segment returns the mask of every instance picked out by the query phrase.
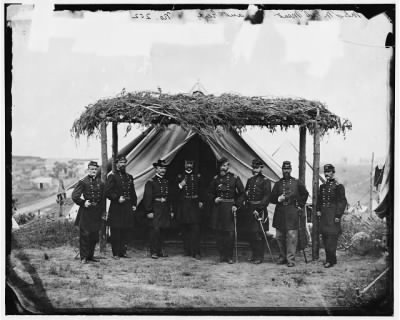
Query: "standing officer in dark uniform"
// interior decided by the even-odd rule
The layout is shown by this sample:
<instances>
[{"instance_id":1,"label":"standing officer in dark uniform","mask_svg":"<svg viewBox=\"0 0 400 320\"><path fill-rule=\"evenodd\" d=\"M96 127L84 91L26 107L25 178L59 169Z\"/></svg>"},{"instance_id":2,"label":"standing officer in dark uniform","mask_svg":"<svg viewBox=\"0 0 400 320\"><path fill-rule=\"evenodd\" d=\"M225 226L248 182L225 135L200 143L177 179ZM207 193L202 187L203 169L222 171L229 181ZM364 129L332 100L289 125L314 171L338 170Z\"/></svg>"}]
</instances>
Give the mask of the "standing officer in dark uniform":
<instances>
[{"instance_id":1,"label":"standing officer in dark uniform","mask_svg":"<svg viewBox=\"0 0 400 320\"><path fill-rule=\"evenodd\" d=\"M295 255L297 246L299 222L299 215L307 200L309 194L302 182L290 176L292 169L290 161L284 161L282 167L283 177L274 185L269 202L276 204L273 220L273 227L276 228L276 239L279 247L280 253L278 264L283 264L287 263L287 267L293 267L295 264Z\"/></svg>"},{"instance_id":2,"label":"standing officer in dark uniform","mask_svg":"<svg viewBox=\"0 0 400 320\"><path fill-rule=\"evenodd\" d=\"M91 160L88 165L88 175L79 181L72 194L72 200L80 207L77 216L77 224L79 225L80 235L80 256L82 264L90 261L96 262L99 261L93 258L96 244L99 240L99 232L102 222L102 216L105 210L104 203L104 184L99 177L96 177L98 166L97 162Z\"/></svg>"},{"instance_id":3,"label":"standing officer in dark uniform","mask_svg":"<svg viewBox=\"0 0 400 320\"><path fill-rule=\"evenodd\" d=\"M233 261L234 237L234 215L243 203L244 199L244 187L239 177L234 175L228 171L230 165L227 158L223 157L218 162L219 174L213 178L209 188L209 197L214 204L211 219L211 227L216 230L216 243L220 258L220 262L227 262L232 265Z\"/></svg>"},{"instance_id":4,"label":"standing officer in dark uniform","mask_svg":"<svg viewBox=\"0 0 400 320\"><path fill-rule=\"evenodd\" d=\"M251 256L249 260L255 264L261 264L264 258L264 253L265 241L263 232L260 226L260 221L263 223L265 232L269 228L268 215L267 207L269 203L269 199L271 192L271 181L264 176L262 172L263 166L263 162L259 159L254 159L252 162L252 170L253 176L247 180L245 189L246 199L246 211L247 229L250 233L250 238Z\"/></svg>"},{"instance_id":5,"label":"standing officer in dark uniform","mask_svg":"<svg viewBox=\"0 0 400 320\"><path fill-rule=\"evenodd\" d=\"M114 259L124 258L128 258L127 253L127 245L129 238L129 233L133 226L133 214L136 210L137 202L137 196L135 191L134 180L132 176L126 172L126 166L127 160L123 155L116 158L116 172L108 174L105 190L107 198L111 201L109 211L108 223L110 227L112 251Z\"/></svg>"},{"instance_id":6,"label":"standing officer in dark uniform","mask_svg":"<svg viewBox=\"0 0 400 320\"><path fill-rule=\"evenodd\" d=\"M200 230L201 210L203 206L203 188L201 176L202 175L193 173L194 167L194 161L190 160L185 160L185 172L178 175L176 184L178 189L177 202L176 209L177 207L177 219L181 226L183 235L184 249L184 256L191 256L197 259L200 259Z\"/></svg>"},{"instance_id":7,"label":"standing officer in dark uniform","mask_svg":"<svg viewBox=\"0 0 400 320\"><path fill-rule=\"evenodd\" d=\"M174 215L172 205L169 182L165 177L167 164L162 160L158 160L158 162L153 163L156 173L155 177L146 182L143 199L144 209L150 225L150 250L151 258L156 259L163 257L169 257L163 250L163 241L165 230L170 227L171 219Z\"/></svg>"},{"instance_id":8,"label":"standing officer in dark uniform","mask_svg":"<svg viewBox=\"0 0 400 320\"><path fill-rule=\"evenodd\" d=\"M324 265L325 269L331 267L337 263L336 254L337 243L338 237L341 232L340 220L347 205L347 200L345 194L345 187L337 181L334 176L335 174L335 169L333 165L328 164L324 166L324 173L327 180L320 187L318 195L317 208L317 214L320 218L320 232L322 235L326 256L326 261Z\"/></svg>"}]
</instances>

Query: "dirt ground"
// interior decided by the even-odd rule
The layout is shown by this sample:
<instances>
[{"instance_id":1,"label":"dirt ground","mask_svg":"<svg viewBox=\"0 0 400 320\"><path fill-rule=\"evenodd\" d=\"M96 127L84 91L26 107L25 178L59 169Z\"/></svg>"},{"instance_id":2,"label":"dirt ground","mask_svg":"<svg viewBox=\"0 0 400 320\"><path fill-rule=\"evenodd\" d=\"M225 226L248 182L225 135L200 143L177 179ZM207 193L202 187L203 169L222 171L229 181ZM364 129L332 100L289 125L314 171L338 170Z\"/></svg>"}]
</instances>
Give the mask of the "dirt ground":
<instances>
[{"instance_id":1,"label":"dirt ground","mask_svg":"<svg viewBox=\"0 0 400 320\"><path fill-rule=\"evenodd\" d=\"M185 313L274 314L366 314L370 301L355 303L355 286L365 287L386 268L385 256L381 255L357 256L344 251L338 251L338 265L328 269L323 268L324 254L321 249L319 261L305 262L302 254L297 254L295 267L289 268L285 265L275 265L267 252L263 264L255 265L247 262L248 250L246 246L239 247L239 262L232 265L218 262L215 248L203 248L203 257L200 261L192 258L182 256L182 249L175 244L168 245L167 250L170 257L156 260L150 258L145 247L140 245L128 248L129 259L112 260L109 243L106 253L100 256L96 250L100 262L82 265L76 255L77 249L70 246L51 248L16 249L12 251L8 266L8 282L12 284L18 295L24 299L25 308L48 313ZM306 255L311 260L311 249L307 247ZM374 295L382 294L382 290Z\"/></svg>"}]
</instances>

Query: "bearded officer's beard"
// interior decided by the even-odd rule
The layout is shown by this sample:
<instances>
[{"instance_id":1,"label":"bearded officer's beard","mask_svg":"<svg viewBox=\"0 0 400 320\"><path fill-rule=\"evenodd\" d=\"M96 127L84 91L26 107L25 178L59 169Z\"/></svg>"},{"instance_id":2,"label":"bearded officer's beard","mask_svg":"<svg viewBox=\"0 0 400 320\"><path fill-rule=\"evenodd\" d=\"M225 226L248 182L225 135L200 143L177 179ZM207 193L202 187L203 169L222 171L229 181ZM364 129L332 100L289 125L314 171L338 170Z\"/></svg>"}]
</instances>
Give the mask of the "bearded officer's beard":
<instances>
[{"instance_id":1,"label":"bearded officer's beard","mask_svg":"<svg viewBox=\"0 0 400 320\"><path fill-rule=\"evenodd\" d=\"M119 170L121 173L125 173L126 171L126 167L125 166L121 166L119 169Z\"/></svg>"},{"instance_id":2,"label":"bearded officer's beard","mask_svg":"<svg viewBox=\"0 0 400 320\"><path fill-rule=\"evenodd\" d=\"M192 173L193 169L192 171L192 168L188 168L184 171L189 174Z\"/></svg>"}]
</instances>

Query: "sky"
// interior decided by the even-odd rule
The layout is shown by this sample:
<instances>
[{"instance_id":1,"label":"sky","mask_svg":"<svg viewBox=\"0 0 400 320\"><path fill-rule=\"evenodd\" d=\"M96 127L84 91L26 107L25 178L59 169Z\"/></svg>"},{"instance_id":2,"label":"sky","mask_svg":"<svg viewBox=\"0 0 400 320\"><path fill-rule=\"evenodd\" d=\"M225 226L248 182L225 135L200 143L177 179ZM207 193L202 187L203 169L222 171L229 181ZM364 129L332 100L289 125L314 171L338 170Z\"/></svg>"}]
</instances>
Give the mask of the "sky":
<instances>
[{"instance_id":1,"label":"sky","mask_svg":"<svg viewBox=\"0 0 400 320\"><path fill-rule=\"evenodd\" d=\"M87 12L53 12L51 5L38 3L35 7L28 5L10 7L7 13L13 29L12 136L12 154L59 158L100 158L100 142L98 138L76 140L70 132L73 122L84 111L85 107L101 98L111 97L122 91L150 90L157 91L157 86L167 93L187 93L199 81L209 94L234 93L251 96L256 95L272 97L297 97L322 101L334 113L353 122L353 129L344 136L331 133L321 139L321 162L338 162L344 160L357 163L361 159L370 159L373 151L376 159L384 159L387 152L388 137L389 63L393 49L384 47L386 36L393 26L383 13L369 20L362 16L340 11L320 12L322 19L318 21L307 21L307 12L298 11L294 19L288 14L294 11L266 11L263 25L252 25L243 19L246 11L226 10L224 16L220 16L218 11L204 13L209 19L200 18L197 10L185 10L180 19L176 13L151 11ZM298 129L271 134L266 130L250 128L242 135L270 154L289 142L298 146ZM120 126L120 147L124 145L142 129L137 128L124 138L124 126ZM312 136L307 136L307 160L312 161Z\"/></svg>"}]
</instances>

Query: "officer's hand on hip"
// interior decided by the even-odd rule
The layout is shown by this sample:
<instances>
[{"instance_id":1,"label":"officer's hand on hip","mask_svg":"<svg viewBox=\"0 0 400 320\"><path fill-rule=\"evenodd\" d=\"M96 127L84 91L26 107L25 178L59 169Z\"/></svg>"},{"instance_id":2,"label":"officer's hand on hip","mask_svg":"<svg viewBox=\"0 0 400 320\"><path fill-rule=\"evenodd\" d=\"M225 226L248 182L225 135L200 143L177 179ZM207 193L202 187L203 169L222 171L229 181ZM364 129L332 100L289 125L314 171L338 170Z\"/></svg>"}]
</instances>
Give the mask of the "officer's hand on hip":
<instances>
[{"instance_id":1,"label":"officer's hand on hip","mask_svg":"<svg viewBox=\"0 0 400 320\"><path fill-rule=\"evenodd\" d=\"M89 200L86 200L84 204L85 208L87 208L91 206L91 204Z\"/></svg>"},{"instance_id":2,"label":"officer's hand on hip","mask_svg":"<svg viewBox=\"0 0 400 320\"><path fill-rule=\"evenodd\" d=\"M335 223L341 222L340 221L340 219L338 218L336 218L334 219Z\"/></svg>"},{"instance_id":3,"label":"officer's hand on hip","mask_svg":"<svg viewBox=\"0 0 400 320\"><path fill-rule=\"evenodd\" d=\"M154 214L155 213L151 212L147 214L147 216L149 219L153 219L154 218Z\"/></svg>"},{"instance_id":4,"label":"officer's hand on hip","mask_svg":"<svg viewBox=\"0 0 400 320\"><path fill-rule=\"evenodd\" d=\"M183 179L179 184L181 187L182 188L187 185L186 180L187 179Z\"/></svg>"},{"instance_id":5,"label":"officer's hand on hip","mask_svg":"<svg viewBox=\"0 0 400 320\"><path fill-rule=\"evenodd\" d=\"M171 212L170 214L172 219L173 217L174 219L174 212Z\"/></svg>"},{"instance_id":6,"label":"officer's hand on hip","mask_svg":"<svg viewBox=\"0 0 400 320\"><path fill-rule=\"evenodd\" d=\"M122 203L126 201L124 196L120 196L118 200L119 203Z\"/></svg>"},{"instance_id":7,"label":"officer's hand on hip","mask_svg":"<svg viewBox=\"0 0 400 320\"><path fill-rule=\"evenodd\" d=\"M136 211L136 206L132 206L132 210L135 211Z\"/></svg>"},{"instance_id":8,"label":"officer's hand on hip","mask_svg":"<svg viewBox=\"0 0 400 320\"><path fill-rule=\"evenodd\" d=\"M203 208L203 202L199 202L198 205L200 209Z\"/></svg>"},{"instance_id":9,"label":"officer's hand on hip","mask_svg":"<svg viewBox=\"0 0 400 320\"><path fill-rule=\"evenodd\" d=\"M285 200L285 196L283 194L278 197L278 202L283 202Z\"/></svg>"},{"instance_id":10,"label":"officer's hand on hip","mask_svg":"<svg viewBox=\"0 0 400 320\"><path fill-rule=\"evenodd\" d=\"M218 204L221 202L221 198L220 197L216 197L214 201L217 205Z\"/></svg>"},{"instance_id":11,"label":"officer's hand on hip","mask_svg":"<svg viewBox=\"0 0 400 320\"><path fill-rule=\"evenodd\" d=\"M317 211L317 213L316 213L318 217L321 217L321 211Z\"/></svg>"}]
</instances>

